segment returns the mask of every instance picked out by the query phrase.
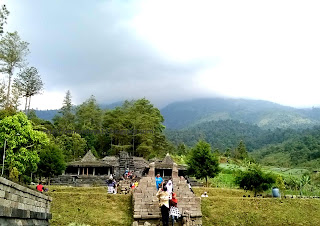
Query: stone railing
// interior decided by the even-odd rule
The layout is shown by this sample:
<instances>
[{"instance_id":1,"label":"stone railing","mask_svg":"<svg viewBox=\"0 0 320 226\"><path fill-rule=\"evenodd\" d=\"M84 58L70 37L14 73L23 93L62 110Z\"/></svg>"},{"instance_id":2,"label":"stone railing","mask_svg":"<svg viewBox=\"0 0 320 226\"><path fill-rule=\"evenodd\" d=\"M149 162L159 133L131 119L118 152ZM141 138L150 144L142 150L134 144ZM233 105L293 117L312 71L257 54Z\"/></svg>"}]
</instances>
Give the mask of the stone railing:
<instances>
[{"instance_id":1,"label":"stone railing","mask_svg":"<svg viewBox=\"0 0 320 226\"><path fill-rule=\"evenodd\" d=\"M50 205L52 200L51 198L43 194L18 184L4 178L0 176L0 225L6 225L10 226L19 225L49 225L49 219L51 219L50 209Z\"/></svg>"}]
</instances>

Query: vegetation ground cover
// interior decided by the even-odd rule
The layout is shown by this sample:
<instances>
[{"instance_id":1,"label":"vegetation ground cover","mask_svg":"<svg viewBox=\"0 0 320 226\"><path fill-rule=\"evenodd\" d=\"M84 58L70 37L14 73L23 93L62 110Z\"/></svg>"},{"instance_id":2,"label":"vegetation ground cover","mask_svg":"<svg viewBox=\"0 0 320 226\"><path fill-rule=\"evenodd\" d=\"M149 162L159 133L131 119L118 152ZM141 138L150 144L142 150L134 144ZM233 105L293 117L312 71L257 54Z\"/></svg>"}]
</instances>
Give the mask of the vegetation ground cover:
<instances>
[{"instance_id":1,"label":"vegetation ground cover","mask_svg":"<svg viewBox=\"0 0 320 226\"><path fill-rule=\"evenodd\" d=\"M197 196L201 195L204 191L208 191L209 198L202 198L202 203L203 225L320 225L320 215L318 214L320 210L320 200L316 199L287 199L265 198L243 198L243 194L251 194L252 197L252 193L237 189L207 188L193 188Z\"/></svg>"},{"instance_id":2,"label":"vegetation ground cover","mask_svg":"<svg viewBox=\"0 0 320 226\"><path fill-rule=\"evenodd\" d=\"M202 198L203 225L303 225L320 225L320 199L286 199L264 198L252 198L253 194L251 191L246 192L239 189L217 188L207 188L194 188L195 194L199 197L204 191L208 191L209 198ZM60 186L50 186L51 192L48 194L53 197L52 208L53 219L50 221L51 225L68 225L73 223L73 225L131 225L133 220L132 217L131 195L108 195L105 187L91 187L79 188ZM244 198L243 195L249 196L250 194L251 198Z\"/></svg>"},{"instance_id":3,"label":"vegetation ground cover","mask_svg":"<svg viewBox=\"0 0 320 226\"><path fill-rule=\"evenodd\" d=\"M49 224L55 226L70 225L118 225L120 226L131 225L133 221L131 195L113 195L107 194L107 191L105 187L83 187L79 188L60 186L50 186L50 190L49 194L53 199L51 210L53 217Z\"/></svg>"}]
</instances>

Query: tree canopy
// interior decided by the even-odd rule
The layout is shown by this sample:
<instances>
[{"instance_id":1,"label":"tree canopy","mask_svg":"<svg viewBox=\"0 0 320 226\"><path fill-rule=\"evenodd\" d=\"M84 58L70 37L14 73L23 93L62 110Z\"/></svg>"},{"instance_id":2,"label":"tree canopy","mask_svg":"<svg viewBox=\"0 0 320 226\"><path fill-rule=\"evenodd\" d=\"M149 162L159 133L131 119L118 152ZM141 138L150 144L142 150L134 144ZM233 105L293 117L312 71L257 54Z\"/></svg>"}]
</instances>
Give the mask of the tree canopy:
<instances>
[{"instance_id":1,"label":"tree canopy","mask_svg":"<svg viewBox=\"0 0 320 226\"><path fill-rule=\"evenodd\" d=\"M20 112L12 116L6 117L0 121L0 144L3 150L5 142L6 144L6 160L5 158L6 168L10 171L15 167L19 172L19 174L23 174L27 171L32 172L36 171L39 160L38 152L42 147L48 143L48 139L46 134L42 132L34 130L31 123L27 118L25 114Z\"/></svg>"},{"instance_id":2,"label":"tree canopy","mask_svg":"<svg viewBox=\"0 0 320 226\"><path fill-rule=\"evenodd\" d=\"M189 174L194 176L198 179L203 177L206 181L207 187L208 185L208 177L213 178L217 175L218 175L221 170L219 167L219 162L218 157L212 154L211 145L206 142L202 140L200 140L191 151L189 158L187 161L188 167L188 172Z\"/></svg>"}]
</instances>

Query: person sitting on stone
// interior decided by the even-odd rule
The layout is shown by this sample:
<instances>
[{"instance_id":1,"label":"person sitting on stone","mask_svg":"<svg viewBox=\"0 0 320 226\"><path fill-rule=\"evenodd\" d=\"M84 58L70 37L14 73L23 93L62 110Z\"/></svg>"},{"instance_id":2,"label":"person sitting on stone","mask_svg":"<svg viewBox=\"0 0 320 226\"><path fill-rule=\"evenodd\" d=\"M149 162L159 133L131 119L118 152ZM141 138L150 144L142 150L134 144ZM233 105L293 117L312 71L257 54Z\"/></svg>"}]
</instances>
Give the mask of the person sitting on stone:
<instances>
[{"instance_id":1,"label":"person sitting on stone","mask_svg":"<svg viewBox=\"0 0 320 226\"><path fill-rule=\"evenodd\" d=\"M161 184L163 181L162 176L161 178L160 173L158 173L155 179L156 183L156 187L158 191L159 189L159 188Z\"/></svg>"},{"instance_id":2,"label":"person sitting on stone","mask_svg":"<svg viewBox=\"0 0 320 226\"><path fill-rule=\"evenodd\" d=\"M200 196L203 197L208 197L207 192L205 192Z\"/></svg>"},{"instance_id":3,"label":"person sitting on stone","mask_svg":"<svg viewBox=\"0 0 320 226\"><path fill-rule=\"evenodd\" d=\"M165 186L163 186L163 188L160 187L156 195L159 200L159 205L161 209L162 220L163 226L169 226L169 195L167 191L167 187Z\"/></svg>"},{"instance_id":4,"label":"person sitting on stone","mask_svg":"<svg viewBox=\"0 0 320 226\"><path fill-rule=\"evenodd\" d=\"M39 192L43 192L44 190L44 185L43 187L42 182L38 182L40 183L36 186L36 188Z\"/></svg>"}]
</instances>

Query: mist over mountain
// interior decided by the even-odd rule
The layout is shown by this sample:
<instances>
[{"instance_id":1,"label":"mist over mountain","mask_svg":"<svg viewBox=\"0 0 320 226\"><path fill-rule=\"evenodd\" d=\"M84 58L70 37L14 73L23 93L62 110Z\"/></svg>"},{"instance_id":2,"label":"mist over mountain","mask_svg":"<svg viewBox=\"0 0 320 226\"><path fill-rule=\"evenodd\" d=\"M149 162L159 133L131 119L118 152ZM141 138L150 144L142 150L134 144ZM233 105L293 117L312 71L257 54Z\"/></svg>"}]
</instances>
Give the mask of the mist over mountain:
<instances>
[{"instance_id":1,"label":"mist over mountain","mask_svg":"<svg viewBox=\"0 0 320 226\"><path fill-rule=\"evenodd\" d=\"M228 119L256 125L264 129L287 128L307 128L320 124L320 110L316 108L304 109L299 109L278 104L267 101L258 100L238 99L216 98L208 98L179 102L175 102L164 107L161 111L165 119L164 125L169 129L183 129L200 123L212 121L226 120Z\"/></svg>"},{"instance_id":2,"label":"mist over mountain","mask_svg":"<svg viewBox=\"0 0 320 226\"><path fill-rule=\"evenodd\" d=\"M181 129L190 127L205 122L224 120L232 120L255 125L263 129L288 128L300 129L309 128L320 124L320 108L315 108L301 109L285 106L268 101L243 99L219 98L204 98L187 101L174 102L166 106L160 110L165 120L164 123L167 129ZM52 120L53 116L58 113L58 110L36 110L37 117L47 120ZM111 104L100 104L101 109L113 109L118 106L122 105L123 101L119 101Z\"/></svg>"}]
</instances>

